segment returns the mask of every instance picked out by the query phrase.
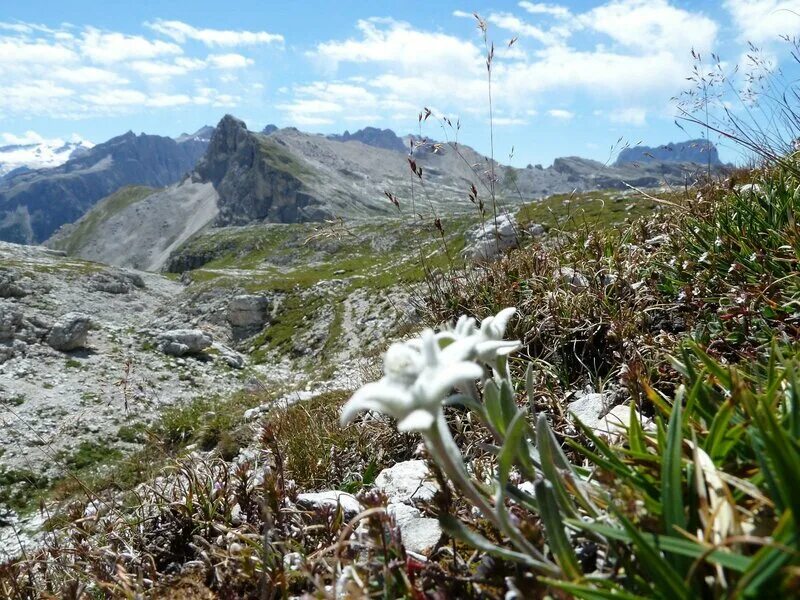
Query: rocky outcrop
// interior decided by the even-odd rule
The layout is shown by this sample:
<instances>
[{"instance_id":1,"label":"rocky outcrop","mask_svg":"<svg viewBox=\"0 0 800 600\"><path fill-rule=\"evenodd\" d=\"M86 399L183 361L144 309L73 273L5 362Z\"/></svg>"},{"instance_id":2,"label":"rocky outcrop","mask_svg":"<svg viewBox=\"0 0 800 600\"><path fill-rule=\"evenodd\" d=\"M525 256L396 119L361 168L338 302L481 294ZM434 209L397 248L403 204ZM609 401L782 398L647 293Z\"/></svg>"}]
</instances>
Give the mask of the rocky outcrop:
<instances>
[{"instance_id":1,"label":"rocky outcrop","mask_svg":"<svg viewBox=\"0 0 800 600\"><path fill-rule=\"evenodd\" d=\"M717 149L712 142L702 139L695 139L678 143L669 143L665 145L655 147L643 146L635 146L621 150L615 165L620 166L635 163L675 162L680 163L692 163L700 165L722 166Z\"/></svg>"},{"instance_id":2,"label":"rocky outcrop","mask_svg":"<svg viewBox=\"0 0 800 600\"><path fill-rule=\"evenodd\" d=\"M217 223L221 225L240 225L258 221L282 222L286 223L319 220L328 214L321 206L321 201L313 195L304 180L313 176L299 157L295 156L272 137L248 131L244 122L227 114L218 124L207 153L196 169L195 176L205 182L211 182L219 195Z\"/></svg>"},{"instance_id":3,"label":"rocky outcrop","mask_svg":"<svg viewBox=\"0 0 800 600\"><path fill-rule=\"evenodd\" d=\"M235 339L241 339L260 331L268 320L268 313L270 306L270 301L266 296L260 295L240 295L234 297L229 304L227 314L227 319L232 328Z\"/></svg>"},{"instance_id":4,"label":"rocky outcrop","mask_svg":"<svg viewBox=\"0 0 800 600\"><path fill-rule=\"evenodd\" d=\"M28 291L22 282L22 278L17 270L9 268L0 268L0 298L20 298L27 295Z\"/></svg>"},{"instance_id":5,"label":"rocky outcrop","mask_svg":"<svg viewBox=\"0 0 800 600\"><path fill-rule=\"evenodd\" d=\"M543 225L530 223L524 227L519 226L514 216L510 214L503 214L498 216L497 220L491 219L484 222L466 234L467 242L464 253L467 258L476 262L483 262L495 260L508 250L519 246L521 241L527 237L541 237L545 232Z\"/></svg>"},{"instance_id":6,"label":"rocky outcrop","mask_svg":"<svg viewBox=\"0 0 800 600\"><path fill-rule=\"evenodd\" d=\"M92 286L94 290L114 294L126 294L135 288L141 288L146 287L142 278L139 274L129 272L116 272L114 273L100 273L92 277Z\"/></svg>"},{"instance_id":7,"label":"rocky outcrop","mask_svg":"<svg viewBox=\"0 0 800 600\"><path fill-rule=\"evenodd\" d=\"M366 127L351 134L347 129L342 135L335 134L327 136L330 139L342 142L353 141L357 141L369 146L403 153L407 153L409 149L400 137L399 137L390 129L381 129L373 127Z\"/></svg>"},{"instance_id":8,"label":"rocky outcrop","mask_svg":"<svg viewBox=\"0 0 800 600\"><path fill-rule=\"evenodd\" d=\"M46 240L62 225L77 220L98 201L126 185L142 185L161 187L175 182L192 169L205 150L207 143L194 140L181 143L166 137L128 132L90 149L58 167L29 171L0 179L0 240L22 243L37 243Z\"/></svg>"},{"instance_id":9,"label":"rocky outcrop","mask_svg":"<svg viewBox=\"0 0 800 600\"><path fill-rule=\"evenodd\" d=\"M87 315L81 313L73 312L64 315L54 324L46 340L48 345L54 349L59 351L66 352L81 348L86 345L87 337L92 325L91 320Z\"/></svg>"},{"instance_id":10,"label":"rocky outcrop","mask_svg":"<svg viewBox=\"0 0 800 600\"><path fill-rule=\"evenodd\" d=\"M212 346L213 340L210 335L200 330L192 329L178 329L174 330L166 331L158 335L157 342L157 347L166 354L179 357L187 355L198 355Z\"/></svg>"}]
</instances>

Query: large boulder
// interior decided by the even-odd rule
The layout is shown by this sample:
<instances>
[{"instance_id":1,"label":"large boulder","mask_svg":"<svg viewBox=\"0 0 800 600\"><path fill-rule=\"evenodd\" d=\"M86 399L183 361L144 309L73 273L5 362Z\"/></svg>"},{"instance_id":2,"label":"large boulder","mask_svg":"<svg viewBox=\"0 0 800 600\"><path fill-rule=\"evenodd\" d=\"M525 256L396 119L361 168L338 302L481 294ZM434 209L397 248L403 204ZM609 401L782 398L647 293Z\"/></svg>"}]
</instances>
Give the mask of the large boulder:
<instances>
[{"instance_id":1,"label":"large boulder","mask_svg":"<svg viewBox=\"0 0 800 600\"><path fill-rule=\"evenodd\" d=\"M90 317L82 313L72 312L64 315L54 324L48 335L46 340L47 344L56 350L63 351L69 351L85 347L88 334L91 328L92 323Z\"/></svg>"},{"instance_id":2,"label":"large boulder","mask_svg":"<svg viewBox=\"0 0 800 600\"><path fill-rule=\"evenodd\" d=\"M177 329L159 333L157 340L157 347L166 354L179 357L184 355L199 354L211 346L213 342L212 336L198 329Z\"/></svg>"},{"instance_id":3,"label":"large boulder","mask_svg":"<svg viewBox=\"0 0 800 600\"><path fill-rule=\"evenodd\" d=\"M99 291L111 294L127 294L134 288L141 288L145 287L144 281L139 274L128 272L102 272L92 277L90 285L93 290Z\"/></svg>"},{"instance_id":4,"label":"large boulder","mask_svg":"<svg viewBox=\"0 0 800 600\"><path fill-rule=\"evenodd\" d=\"M25 296L28 294L28 290L20 284L20 277L18 273L15 269L8 268L0 269L0 298L20 298Z\"/></svg>"},{"instance_id":5,"label":"large boulder","mask_svg":"<svg viewBox=\"0 0 800 600\"><path fill-rule=\"evenodd\" d=\"M476 262L487 262L499 258L505 251L519 246L520 240L525 236L539 237L544 234L544 228L538 224L529 224L525 228L521 228L514 217L509 214L503 214L498 216L496 221L492 218L481 224L467 234L467 245L464 251L466 257Z\"/></svg>"},{"instance_id":6,"label":"large boulder","mask_svg":"<svg viewBox=\"0 0 800 600\"><path fill-rule=\"evenodd\" d=\"M240 337L249 333L259 331L268 320L269 300L266 296L260 295L238 295L231 300L228 306L227 319L234 331L235 336Z\"/></svg>"},{"instance_id":7,"label":"large boulder","mask_svg":"<svg viewBox=\"0 0 800 600\"><path fill-rule=\"evenodd\" d=\"M22 326L23 316L22 312L12 305L6 304L0 304L0 341L15 339L17 330Z\"/></svg>"}]
</instances>

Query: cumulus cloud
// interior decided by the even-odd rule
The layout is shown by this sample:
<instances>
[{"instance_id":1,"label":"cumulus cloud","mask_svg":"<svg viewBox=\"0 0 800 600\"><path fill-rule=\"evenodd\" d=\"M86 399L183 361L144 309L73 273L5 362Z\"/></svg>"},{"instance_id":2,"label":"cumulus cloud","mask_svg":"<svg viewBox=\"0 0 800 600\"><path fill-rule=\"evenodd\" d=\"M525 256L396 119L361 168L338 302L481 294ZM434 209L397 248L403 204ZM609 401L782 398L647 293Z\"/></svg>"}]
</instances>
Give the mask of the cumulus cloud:
<instances>
[{"instance_id":1,"label":"cumulus cloud","mask_svg":"<svg viewBox=\"0 0 800 600\"><path fill-rule=\"evenodd\" d=\"M78 61L78 54L71 49L57 43L49 43L45 41L35 41L31 42L24 39L9 37L0 37L0 65L16 65L23 66L31 64L38 64L51 66L71 63Z\"/></svg>"},{"instance_id":2,"label":"cumulus cloud","mask_svg":"<svg viewBox=\"0 0 800 600\"><path fill-rule=\"evenodd\" d=\"M668 50L677 54L687 54L692 47L702 52L713 50L718 30L717 24L711 19L698 12L692 12L672 5L666 0L616 0L595 8L579 17L583 25L607 36L621 45L642 52Z\"/></svg>"},{"instance_id":3,"label":"cumulus cloud","mask_svg":"<svg viewBox=\"0 0 800 600\"><path fill-rule=\"evenodd\" d=\"M519 2L519 6L529 13L536 15L548 15L563 20L571 18L572 14L568 8L560 5L547 4L543 3L536 3L527 1Z\"/></svg>"},{"instance_id":4,"label":"cumulus cloud","mask_svg":"<svg viewBox=\"0 0 800 600\"><path fill-rule=\"evenodd\" d=\"M242 55L231 53L230 54L216 55L209 55L207 59L207 64L214 68L223 69L240 69L255 64L253 60Z\"/></svg>"},{"instance_id":5,"label":"cumulus cloud","mask_svg":"<svg viewBox=\"0 0 800 600\"><path fill-rule=\"evenodd\" d=\"M546 45L551 45L563 43L566 38L571 34L571 29L563 27L551 27L546 29L530 24L511 14L507 13L491 13L488 18L489 22L501 28L508 30L516 35L533 38Z\"/></svg>"},{"instance_id":6,"label":"cumulus cloud","mask_svg":"<svg viewBox=\"0 0 800 600\"><path fill-rule=\"evenodd\" d=\"M663 0L609 0L603 4L579 13L554 3L519 2L520 12L493 12L486 18L492 27L519 39L511 49L497 42L498 34L490 31L497 45L492 68L492 90L498 122L520 124L528 119L527 111L548 102L559 102L564 93L582 97L603 108L610 121L642 124L646 118L640 107L652 103L663 104L683 88L692 65L690 49L706 52L716 46L720 26L703 12ZM374 97L368 111L393 116L399 113L381 106L390 100L400 106L410 106L409 117L422 107L436 104L449 113L486 119L487 91L484 48L475 34L460 36L418 28L392 19L369 19L356 22L357 34L343 39L335 39L318 44L311 56L336 76L365 77L358 85ZM345 106L349 104L326 97L308 98L308 90L294 87L295 101L281 104L289 118L311 118L316 123L329 122L336 117L313 99ZM566 109L555 109L563 112L549 113L551 118L568 118ZM470 12L455 10L454 17L474 18Z\"/></svg>"},{"instance_id":7,"label":"cumulus cloud","mask_svg":"<svg viewBox=\"0 0 800 600\"><path fill-rule=\"evenodd\" d=\"M60 67L52 71L51 75L55 79L66 82L79 85L101 84L110 85L122 85L130 82L126 79L113 71L92 67L85 66L81 67Z\"/></svg>"},{"instance_id":8,"label":"cumulus cloud","mask_svg":"<svg viewBox=\"0 0 800 600\"><path fill-rule=\"evenodd\" d=\"M235 31L194 28L179 22L164 22L157 33L141 35L105 30L91 26L62 25L56 29L29 23L0 23L0 77L4 82L0 102L0 113L5 117L16 115L62 118L81 118L102 115L131 113L147 108L167 109L191 104L226 107L233 107L242 100L239 92L243 85L232 73L246 70L256 63L247 53L220 52L197 56L197 47L191 52L182 46L189 40L200 40L208 46L221 47L281 42L282 37L264 32ZM226 85L226 94L220 94L212 85ZM172 34L169 40L159 39L169 27ZM198 86L214 92L204 93L197 90ZM193 80L202 74L202 84Z\"/></svg>"},{"instance_id":9,"label":"cumulus cloud","mask_svg":"<svg viewBox=\"0 0 800 600\"><path fill-rule=\"evenodd\" d=\"M724 4L738 30L740 41L748 41L758 44L776 42L781 35L795 35L800 33L800 0L726 0Z\"/></svg>"},{"instance_id":10,"label":"cumulus cloud","mask_svg":"<svg viewBox=\"0 0 800 600\"><path fill-rule=\"evenodd\" d=\"M205 28L198 28L180 21L172 20L157 20L146 25L153 30L182 44L189 40L198 41L208 46L230 46L268 44L281 44L285 41L283 35L261 31L224 30Z\"/></svg>"},{"instance_id":11,"label":"cumulus cloud","mask_svg":"<svg viewBox=\"0 0 800 600\"><path fill-rule=\"evenodd\" d=\"M135 36L114 32L105 32L89 27L84 33L80 45L82 53L92 61L96 63L107 64L139 59L150 59L166 55L179 55L183 53L182 48L176 44L157 40L150 40L140 36Z\"/></svg>"},{"instance_id":12,"label":"cumulus cloud","mask_svg":"<svg viewBox=\"0 0 800 600\"><path fill-rule=\"evenodd\" d=\"M549 116L559 120L570 120L574 118L574 113L570 111L563 109L551 109L546 112Z\"/></svg>"},{"instance_id":13,"label":"cumulus cloud","mask_svg":"<svg viewBox=\"0 0 800 600\"><path fill-rule=\"evenodd\" d=\"M321 43L311 55L335 68L342 63L381 63L398 67L407 72L434 71L449 69L473 71L481 62L481 51L473 42L443 33L421 31L413 28L410 24L389 19L368 19L357 21L357 28L361 34L360 38L351 38L341 41L337 40Z\"/></svg>"}]
</instances>

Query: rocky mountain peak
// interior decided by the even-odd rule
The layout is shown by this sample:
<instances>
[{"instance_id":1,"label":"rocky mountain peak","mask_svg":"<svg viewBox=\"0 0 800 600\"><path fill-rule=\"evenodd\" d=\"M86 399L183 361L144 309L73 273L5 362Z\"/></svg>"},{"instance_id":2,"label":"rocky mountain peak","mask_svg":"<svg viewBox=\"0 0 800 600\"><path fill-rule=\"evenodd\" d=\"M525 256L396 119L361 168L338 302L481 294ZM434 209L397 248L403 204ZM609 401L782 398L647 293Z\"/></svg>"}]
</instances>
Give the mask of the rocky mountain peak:
<instances>
[{"instance_id":1,"label":"rocky mountain peak","mask_svg":"<svg viewBox=\"0 0 800 600\"><path fill-rule=\"evenodd\" d=\"M655 147L643 146L639 145L621 150L615 164L619 166L631 163L673 162L682 163L692 163L704 165L709 163L713 166L722 166L717 149L713 143L704 139L694 139L683 142L671 143Z\"/></svg>"},{"instance_id":2,"label":"rocky mountain peak","mask_svg":"<svg viewBox=\"0 0 800 600\"><path fill-rule=\"evenodd\" d=\"M342 135L335 134L327 137L332 140L344 142L351 141L357 141L370 146L401 152L406 152L406 147L401 138L397 136L393 130L389 129L381 129L373 127L366 127L351 134L347 129Z\"/></svg>"},{"instance_id":3,"label":"rocky mountain peak","mask_svg":"<svg viewBox=\"0 0 800 600\"><path fill-rule=\"evenodd\" d=\"M250 164L252 164L254 153L255 143L244 121L227 114L219 122L211 138L206 154L197 165L196 172L203 180L212 182L216 187L227 174L231 159L247 147L250 151L244 153L250 155Z\"/></svg>"}]
</instances>

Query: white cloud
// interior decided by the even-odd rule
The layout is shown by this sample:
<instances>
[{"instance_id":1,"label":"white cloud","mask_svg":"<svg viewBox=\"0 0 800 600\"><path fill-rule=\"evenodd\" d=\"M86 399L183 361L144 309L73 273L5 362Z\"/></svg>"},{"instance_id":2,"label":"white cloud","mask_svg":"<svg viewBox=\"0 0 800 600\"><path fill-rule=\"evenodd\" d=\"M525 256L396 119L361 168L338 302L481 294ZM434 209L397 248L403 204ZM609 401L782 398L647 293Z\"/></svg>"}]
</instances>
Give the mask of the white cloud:
<instances>
[{"instance_id":1,"label":"white cloud","mask_svg":"<svg viewBox=\"0 0 800 600\"><path fill-rule=\"evenodd\" d=\"M489 22L499 27L507 30L516 35L528 37L535 39L546 45L552 45L562 43L570 33L568 29L561 27L555 27L546 30L534 25L525 22L515 16L508 13L491 13L488 18Z\"/></svg>"},{"instance_id":2,"label":"white cloud","mask_svg":"<svg viewBox=\"0 0 800 600\"><path fill-rule=\"evenodd\" d=\"M148 99L144 93L137 90L121 88L102 91L96 93L83 95L82 99L94 105L114 108L122 106L137 105L144 105Z\"/></svg>"},{"instance_id":3,"label":"white cloud","mask_svg":"<svg viewBox=\"0 0 800 600\"><path fill-rule=\"evenodd\" d=\"M83 34L80 43L81 52L95 63L106 64L141 59L150 59L167 55L179 55L184 52L179 45L158 40L149 40L141 36L133 36L115 32L104 32L89 26Z\"/></svg>"},{"instance_id":4,"label":"white cloud","mask_svg":"<svg viewBox=\"0 0 800 600\"><path fill-rule=\"evenodd\" d=\"M237 69L244 68L253 64L253 60L244 56L239 54L229 53L230 54L214 55L209 55L207 58L207 64L212 67L220 69Z\"/></svg>"},{"instance_id":5,"label":"white cloud","mask_svg":"<svg viewBox=\"0 0 800 600\"><path fill-rule=\"evenodd\" d=\"M42 41L30 42L22 39L10 37L0 38L0 65L24 66L29 64L54 65L62 65L78 61L78 55L72 50L60 44L53 44Z\"/></svg>"},{"instance_id":6,"label":"white cloud","mask_svg":"<svg viewBox=\"0 0 800 600\"><path fill-rule=\"evenodd\" d=\"M39 80L4 85L0 98L0 111L6 110L12 113L53 115L59 113L59 104L74 94L73 90L46 80Z\"/></svg>"},{"instance_id":7,"label":"white cloud","mask_svg":"<svg viewBox=\"0 0 800 600\"><path fill-rule=\"evenodd\" d=\"M42 136L36 132L31 130L28 130L21 135L17 135L10 133L4 133L0 134L4 145L23 145L36 144L48 141Z\"/></svg>"},{"instance_id":8,"label":"white cloud","mask_svg":"<svg viewBox=\"0 0 800 600\"><path fill-rule=\"evenodd\" d=\"M263 31L256 32L237 30L223 30L204 28L197 28L180 21L170 20L158 20L152 23L147 23L148 27L182 44L189 40L199 41L208 46L229 46L284 43L284 36Z\"/></svg>"},{"instance_id":9,"label":"white cloud","mask_svg":"<svg viewBox=\"0 0 800 600\"><path fill-rule=\"evenodd\" d=\"M79 85L99 84L112 85L123 85L130 82L116 73L105 69L83 66L85 67L62 67L55 69L52 73L53 78L66 82Z\"/></svg>"},{"instance_id":10,"label":"white cloud","mask_svg":"<svg viewBox=\"0 0 800 600\"><path fill-rule=\"evenodd\" d=\"M0 98L0 118L47 116L53 118L73 119L140 112L149 108L163 109L192 104L225 107L232 107L240 104L245 83L252 86L255 82L233 75L252 66L255 61L244 53L213 53L207 56L185 55L183 47L172 40L157 39L156 34L148 36L63 24L57 30L30 23L0 23L0 78L3 82ZM189 40L199 36L213 46L233 45L234 41L227 31L193 29L185 31ZM266 43L263 32L236 32L237 44ZM187 77L202 71L201 81L192 81ZM214 86L225 85L226 93L221 95ZM213 91L207 94L198 91L198 85Z\"/></svg>"},{"instance_id":11,"label":"white cloud","mask_svg":"<svg viewBox=\"0 0 800 600\"><path fill-rule=\"evenodd\" d=\"M414 29L407 23L394 21L389 19L358 20L357 27L362 35L360 39L351 38L343 41L332 41L319 44L312 56L336 69L341 63L380 63L395 66L407 72L436 72L442 70L472 71L482 63L480 48L470 41L442 33L425 32Z\"/></svg>"},{"instance_id":12,"label":"white cloud","mask_svg":"<svg viewBox=\"0 0 800 600\"><path fill-rule=\"evenodd\" d=\"M542 14L551 16L563 20L571 18L572 14L568 8L563 6L543 3L535 3L527 1L519 1L519 6L531 14L540 15Z\"/></svg>"},{"instance_id":13,"label":"white cloud","mask_svg":"<svg viewBox=\"0 0 800 600\"><path fill-rule=\"evenodd\" d=\"M551 109L547 111L548 115L556 119L565 121L573 119L575 116L573 112L563 109Z\"/></svg>"},{"instance_id":14,"label":"white cloud","mask_svg":"<svg viewBox=\"0 0 800 600\"><path fill-rule=\"evenodd\" d=\"M596 116L604 116L614 123L619 123L627 125L642 126L647 123L647 110L640 107L629 107L627 108L611 110L607 112L599 111L595 112Z\"/></svg>"},{"instance_id":15,"label":"white cloud","mask_svg":"<svg viewBox=\"0 0 800 600\"><path fill-rule=\"evenodd\" d=\"M662 0L610 0L580 14L556 4L528 2L518 3L526 13L494 12L486 19L496 28L521 37L509 52L504 43L497 45L492 70L492 90L497 124L523 124L533 107L546 103L559 104L567 93L572 103L586 100L604 107L603 114L608 121L636 125L646 124L647 113L641 106L663 106L684 87L692 66L691 48L704 52L716 45L719 26L704 13ZM340 120L352 111L394 118L404 114L411 121L423 106L439 105L443 112L476 118L484 122L487 118L487 86L483 47L474 33L460 37L436 31L428 31L389 19L358 20L356 36L319 43L311 57L353 87L345 94L338 94L327 87L330 82L319 81L312 86L293 86L288 100L280 105L289 120L302 124L326 124ZM564 108L548 111L550 118L567 120L575 116ZM474 18L470 13L458 10L452 13L455 17ZM497 43L497 31L489 31Z\"/></svg>"},{"instance_id":16,"label":"white cloud","mask_svg":"<svg viewBox=\"0 0 800 600\"><path fill-rule=\"evenodd\" d=\"M34 130L29 130L20 135L7 132L0 133L0 145L19 145L23 146L27 145L44 144L54 147L62 146L67 142L62 138L47 138ZM76 143L80 142L90 147L93 145L77 133L73 133L69 138L70 142Z\"/></svg>"},{"instance_id":17,"label":"white cloud","mask_svg":"<svg viewBox=\"0 0 800 600\"><path fill-rule=\"evenodd\" d=\"M724 5L730 14L734 23L738 28L740 41L750 41L756 44L760 44L777 41L780 35L794 35L800 33L800 0L725 0Z\"/></svg>"},{"instance_id":18,"label":"white cloud","mask_svg":"<svg viewBox=\"0 0 800 600\"><path fill-rule=\"evenodd\" d=\"M606 35L621 45L643 52L650 53L654 51L668 50L680 54L687 54L692 47L702 52L714 49L718 27L715 22L701 13L688 11L671 5L667 0L616 0L595 8L579 17L584 26Z\"/></svg>"}]
</instances>

